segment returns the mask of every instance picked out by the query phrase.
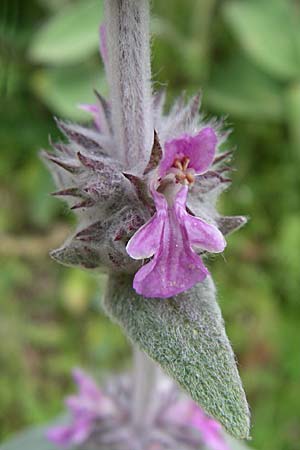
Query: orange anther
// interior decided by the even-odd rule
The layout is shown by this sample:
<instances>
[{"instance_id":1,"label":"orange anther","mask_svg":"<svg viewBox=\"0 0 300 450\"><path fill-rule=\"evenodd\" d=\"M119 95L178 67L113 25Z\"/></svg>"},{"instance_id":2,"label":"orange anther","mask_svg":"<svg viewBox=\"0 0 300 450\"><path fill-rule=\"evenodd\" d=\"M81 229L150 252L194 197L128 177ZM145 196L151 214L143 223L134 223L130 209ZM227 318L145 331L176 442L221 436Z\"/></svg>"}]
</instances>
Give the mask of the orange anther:
<instances>
[{"instance_id":1,"label":"orange anther","mask_svg":"<svg viewBox=\"0 0 300 450\"><path fill-rule=\"evenodd\" d=\"M179 169L179 170L183 170L182 162L178 159L176 158L174 161L173 166Z\"/></svg>"}]
</instances>

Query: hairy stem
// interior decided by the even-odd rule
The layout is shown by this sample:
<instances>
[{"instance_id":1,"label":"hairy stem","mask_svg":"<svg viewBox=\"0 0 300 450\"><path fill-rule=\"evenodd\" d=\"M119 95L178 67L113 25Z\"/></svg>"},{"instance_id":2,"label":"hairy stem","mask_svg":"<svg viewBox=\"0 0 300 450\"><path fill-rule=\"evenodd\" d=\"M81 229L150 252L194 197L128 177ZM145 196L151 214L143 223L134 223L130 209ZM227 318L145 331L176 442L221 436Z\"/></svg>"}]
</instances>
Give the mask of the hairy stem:
<instances>
[{"instance_id":1,"label":"hairy stem","mask_svg":"<svg viewBox=\"0 0 300 450\"><path fill-rule=\"evenodd\" d=\"M149 35L149 0L105 0L105 6L107 37L108 63L108 79L110 86L112 106L112 117L116 141L115 150L115 155L123 164L126 171L136 174L142 173L149 159L152 145L153 135L152 105L151 98L150 40Z\"/></svg>"},{"instance_id":2,"label":"hairy stem","mask_svg":"<svg viewBox=\"0 0 300 450\"><path fill-rule=\"evenodd\" d=\"M151 424L150 423L153 418L155 393L155 389L158 373L158 368L154 362L135 346L133 347L134 357L133 392L132 418L134 426L139 429Z\"/></svg>"}]
</instances>

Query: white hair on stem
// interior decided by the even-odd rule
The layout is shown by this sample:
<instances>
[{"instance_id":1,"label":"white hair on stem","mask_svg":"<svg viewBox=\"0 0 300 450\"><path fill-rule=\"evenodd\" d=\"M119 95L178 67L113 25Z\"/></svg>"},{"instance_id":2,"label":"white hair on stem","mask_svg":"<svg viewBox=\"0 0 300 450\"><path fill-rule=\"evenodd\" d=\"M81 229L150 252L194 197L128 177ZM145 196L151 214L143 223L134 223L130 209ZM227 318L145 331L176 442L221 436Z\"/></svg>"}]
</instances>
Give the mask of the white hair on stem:
<instances>
[{"instance_id":1,"label":"white hair on stem","mask_svg":"<svg viewBox=\"0 0 300 450\"><path fill-rule=\"evenodd\" d=\"M112 119L114 127L116 143L116 158L122 162L126 171L135 174L141 174L149 161L153 139L153 125L151 91L150 44L149 21L149 0L105 0L105 16L107 35L108 65L108 80L110 87L110 93L112 105Z\"/></svg>"}]
</instances>

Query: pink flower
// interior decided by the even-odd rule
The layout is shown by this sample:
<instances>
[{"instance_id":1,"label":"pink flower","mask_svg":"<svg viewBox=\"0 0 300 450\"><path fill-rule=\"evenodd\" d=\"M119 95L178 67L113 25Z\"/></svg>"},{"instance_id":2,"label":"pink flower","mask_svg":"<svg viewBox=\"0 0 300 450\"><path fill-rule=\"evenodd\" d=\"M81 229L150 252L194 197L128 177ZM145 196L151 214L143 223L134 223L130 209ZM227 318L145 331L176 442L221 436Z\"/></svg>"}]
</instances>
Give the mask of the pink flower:
<instances>
[{"instance_id":1,"label":"pink flower","mask_svg":"<svg viewBox=\"0 0 300 450\"><path fill-rule=\"evenodd\" d=\"M230 450L221 432L222 428L220 424L216 421L205 414L200 408L193 404L192 411L191 420L190 424L201 432L203 442L207 445L210 450Z\"/></svg>"},{"instance_id":2,"label":"pink flower","mask_svg":"<svg viewBox=\"0 0 300 450\"><path fill-rule=\"evenodd\" d=\"M78 105L79 108L91 114L95 125L98 130L101 130L101 120L100 116L99 105L97 104L85 104L83 103Z\"/></svg>"},{"instance_id":3,"label":"pink flower","mask_svg":"<svg viewBox=\"0 0 300 450\"><path fill-rule=\"evenodd\" d=\"M138 293L147 297L167 298L173 296L190 288L197 283L203 281L207 275L208 271L196 251L222 252L226 245L223 235L215 226L189 214L186 209L186 203L189 187L195 181L195 177L206 172L214 160L217 141L217 136L212 128L206 127L194 136L185 135L165 143L165 153L159 167L159 177L156 182L152 182L151 191L155 204L156 212L152 218L134 234L127 245L127 252L133 259L140 259L153 258L135 274L133 286Z\"/></svg>"},{"instance_id":4,"label":"pink flower","mask_svg":"<svg viewBox=\"0 0 300 450\"><path fill-rule=\"evenodd\" d=\"M199 175L207 171L214 159L216 151L217 141L217 137L215 132L210 126L202 129L199 133L194 136L185 134L179 138L166 142L165 147L165 154L160 166L160 175L161 177L165 176L167 172L176 168L184 174L191 173Z\"/></svg>"},{"instance_id":5,"label":"pink flower","mask_svg":"<svg viewBox=\"0 0 300 450\"><path fill-rule=\"evenodd\" d=\"M50 441L57 445L65 448L84 445L88 441L95 446L102 448L103 443L111 449L110 443L114 443L114 448L123 448L124 438L129 450L136 447L130 440L141 443L143 449L145 442L150 442L154 449L157 428L161 430L167 435L176 439L180 435L183 442L193 443L191 448L195 448L202 444L209 450L231 450L227 444L220 424L205 414L203 410L186 397L181 396L173 384L164 377L160 378L154 394L157 396L157 406L152 425L145 427L145 436L137 435L132 420L134 386L124 382L124 377L114 380L105 394L100 389L92 378L81 370L77 369L72 373L78 388L78 393L67 398L66 403L71 415L71 421L68 425L55 426L48 430L47 437ZM158 441L159 449L162 442ZM190 448L189 443L186 448Z\"/></svg>"},{"instance_id":6,"label":"pink flower","mask_svg":"<svg viewBox=\"0 0 300 450\"><path fill-rule=\"evenodd\" d=\"M203 410L190 400L184 399L174 404L166 411L164 419L165 421L179 425L189 426L196 429L200 432L203 444L210 450L230 450L222 432L222 427L217 421L205 414Z\"/></svg>"},{"instance_id":7,"label":"pink flower","mask_svg":"<svg viewBox=\"0 0 300 450\"><path fill-rule=\"evenodd\" d=\"M114 413L115 407L110 399L103 394L92 378L83 371L77 368L73 372L73 377L79 391L76 395L69 396L66 400L66 404L71 414L72 422L67 425L55 426L47 431L47 438L54 443L61 446L68 447L71 445L77 445L81 444L87 440L93 430L95 421L98 419L109 416Z\"/></svg>"},{"instance_id":8,"label":"pink flower","mask_svg":"<svg viewBox=\"0 0 300 450\"><path fill-rule=\"evenodd\" d=\"M79 445L86 441L90 435L92 430L92 422L89 420L76 420L72 424L64 426L56 426L48 430L46 436L48 440L59 446L66 447L73 445Z\"/></svg>"}]
</instances>

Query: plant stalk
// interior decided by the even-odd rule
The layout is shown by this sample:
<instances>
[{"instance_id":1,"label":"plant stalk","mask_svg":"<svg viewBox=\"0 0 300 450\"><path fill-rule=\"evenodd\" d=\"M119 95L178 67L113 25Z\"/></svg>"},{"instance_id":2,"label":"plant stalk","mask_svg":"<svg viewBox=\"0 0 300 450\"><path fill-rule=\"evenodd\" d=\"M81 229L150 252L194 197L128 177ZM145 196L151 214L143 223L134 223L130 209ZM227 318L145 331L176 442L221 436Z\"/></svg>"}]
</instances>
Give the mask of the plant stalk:
<instances>
[{"instance_id":1,"label":"plant stalk","mask_svg":"<svg viewBox=\"0 0 300 450\"><path fill-rule=\"evenodd\" d=\"M158 368L154 362L135 346L133 348L134 367L133 376L133 393L132 416L134 427L138 429L142 429L150 425L153 419L155 404L155 389L158 376Z\"/></svg>"},{"instance_id":2,"label":"plant stalk","mask_svg":"<svg viewBox=\"0 0 300 450\"><path fill-rule=\"evenodd\" d=\"M146 166L150 157L153 138L153 129L151 83L149 16L149 0L105 0L105 20L107 40L108 62L107 66L112 110L112 118L115 136L115 157L122 162L124 169L129 173L140 175Z\"/></svg>"}]
</instances>

